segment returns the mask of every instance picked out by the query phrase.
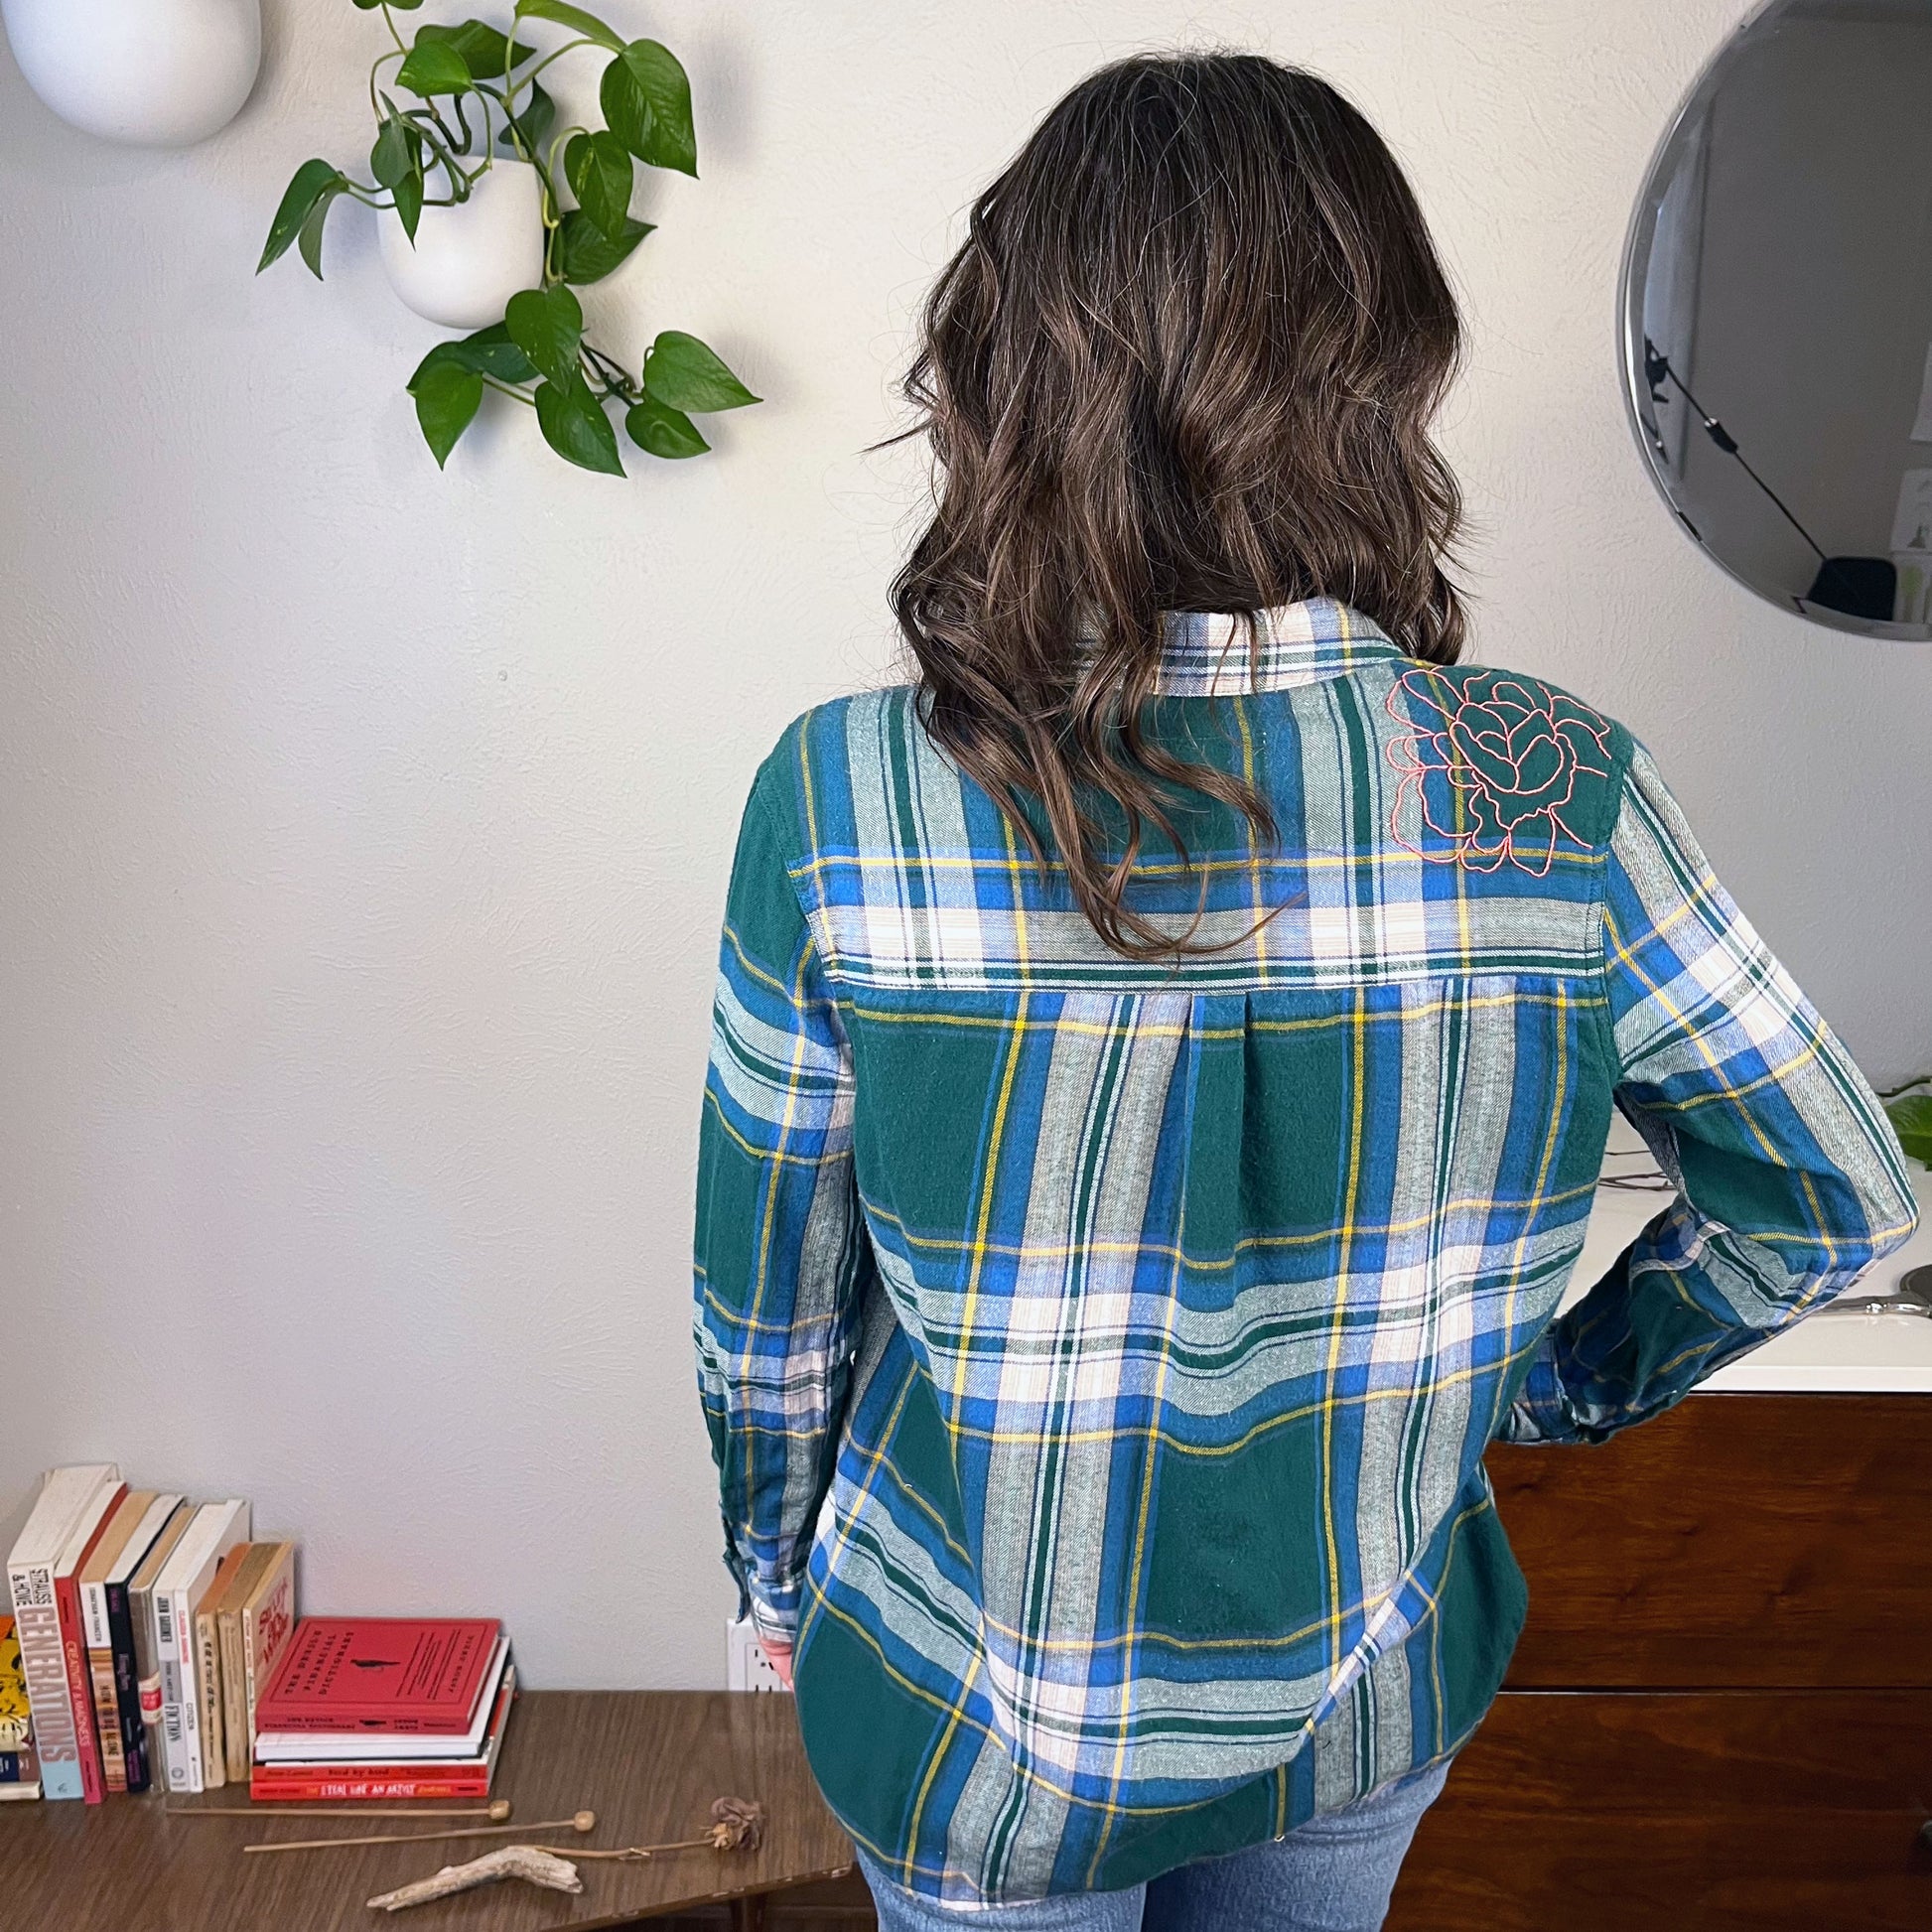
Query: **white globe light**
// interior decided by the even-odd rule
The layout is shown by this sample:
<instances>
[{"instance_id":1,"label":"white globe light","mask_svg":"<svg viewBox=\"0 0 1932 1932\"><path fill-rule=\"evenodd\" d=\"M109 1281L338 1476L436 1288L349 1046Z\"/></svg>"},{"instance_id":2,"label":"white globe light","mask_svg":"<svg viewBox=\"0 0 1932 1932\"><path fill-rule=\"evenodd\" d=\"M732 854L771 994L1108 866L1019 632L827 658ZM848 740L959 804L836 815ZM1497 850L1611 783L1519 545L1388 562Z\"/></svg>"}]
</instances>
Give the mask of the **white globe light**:
<instances>
[{"instance_id":1,"label":"white globe light","mask_svg":"<svg viewBox=\"0 0 1932 1932\"><path fill-rule=\"evenodd\" d=\"M193 145L226 126L245 102L258 74L261 47L259 0L0 0L0 14L16 61L35 94L66 122L101 138L134 145L172 147Z\"/></svg>"},{"instance_id":2,"label":"white globe light","mask_svg":"<svg viewBox=\"0 0 1932 1932\"><path fill-rule=\"evenodd\" d=\"M397 215L387 210L378 216L381 257L392 286L406 305L424 318L445 327L476 330L501 320L510 296L541 283L544 251L541 187L535 169L527 163L498 158L477 180L466 203L423 207L413 247ZM429 175L429 195L448 198L448 180L439 169Z\"/></svg>"}]
</instances>

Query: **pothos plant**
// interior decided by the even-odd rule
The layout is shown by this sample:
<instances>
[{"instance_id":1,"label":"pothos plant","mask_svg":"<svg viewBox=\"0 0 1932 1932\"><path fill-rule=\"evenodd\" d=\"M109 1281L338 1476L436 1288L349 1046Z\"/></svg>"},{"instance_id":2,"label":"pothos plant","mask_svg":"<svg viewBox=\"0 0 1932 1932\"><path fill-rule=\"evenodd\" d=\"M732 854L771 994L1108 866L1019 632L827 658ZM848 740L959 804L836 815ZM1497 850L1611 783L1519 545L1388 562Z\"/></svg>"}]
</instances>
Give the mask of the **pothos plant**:
<instances>
[{"instance_id":1,"label":"pothos plant","mask_svg":"<svg viewBox=\"0 0 1932 1932\"><path fill-rule=\"evenodd\" d=\"M1888 1092L1884 1097L1885 1108L1904 1153L1932 1168L1932 1075L1924 1075Z\"/></svg>"},{"instance_id":2,"label":"pothos plant","mask_svg":"<svg viewBox=\"0 0 1932 1932\"><path fill-rule=\"evenodd\" d=\"M359 11L380 13L392 42L371 67L368 92L377 127L365 183L323 159L307 160L291 180L274 217L257 273L294 247L320 280L324 228L332 207L345 199L394 212L413 246L424 207L462 205L501 155L530 164L540 182L544 240L540 285L511 296L502 321L431 349L408 382L424 437L441 467L491 389L528 404L550 448L571 463L599 473L624 474L609 405L620 403L628 440L657 458L689 458L710 448L692 417L759 401L706 344L671 329L657 335L636 373L587 339L576 289L611 275L653 227L629 213L635 163L697 175L690 81L678 60L655 40L625 40L597 16L561 0L516 0L509 34L475 19L456 25L424 24L406 41L395 15L419 9L423 0L352 0ZM605 126L556 126L557 108L539 76L556 62L588 48L610 54L598 90ZM544 55L516 37L531 19L562 25L572 37ZM576 203L567 207L559 191L560 177Z\"/></svg>"}]
</instances>

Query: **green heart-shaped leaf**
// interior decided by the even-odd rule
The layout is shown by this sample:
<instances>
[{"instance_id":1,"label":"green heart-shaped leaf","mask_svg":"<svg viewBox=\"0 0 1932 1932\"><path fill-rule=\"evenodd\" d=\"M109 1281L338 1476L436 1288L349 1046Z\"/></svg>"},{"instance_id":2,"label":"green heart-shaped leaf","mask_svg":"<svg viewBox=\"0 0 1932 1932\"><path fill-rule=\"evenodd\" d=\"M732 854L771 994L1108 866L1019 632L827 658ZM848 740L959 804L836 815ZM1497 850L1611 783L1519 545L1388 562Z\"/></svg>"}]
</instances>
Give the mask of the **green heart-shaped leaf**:
<instances>
[{"instance_id":1,"label":"green heart-shaped leaf","mask_svg":"<svg viewBox=\"0 0 1932 1932\"><path fill-rule=\"evenodd\" d=\"M506 307L505 322L509 336L541 374L553 383L565 386L582 379L579 361L583 320L581 306L566 286L524 291L512 297Z\"/></svg>"},{"instance_id":2,"label":"green heart-shaped leaf","mask_svg":"<svg viewBox=\"0 0 1932 1932\"><path fill-rule=\"evenodd\" d=\"M632 156L616 135L606 130L574 135L565 150L565 175L584 212L608 238L618 239L624 231L633 180Z\"/></svg>"},{"instance_id":3,"label":"green heart-shaped leaf","mask_svg":"<svg viewBox=\"0 0 1932 1932\"><path fill-rule=\"evenodd\" d=\"M339 197L345 192L346 183L339 182L330 187L316 203L298 232L298 246L303 260L318 280L323 279L322 254L323 235L328 213Z\"/></svg>"},{"instance_id":4,"label":"green heart-shaped leaf","mask_svg":"<svg viewBox=\"0 0 1932 1932\"><path fill-rule=\"evenodd\" d=\"M441 468L480 408L484 386L481 375L450 360L432 362L421 368L409 384L422 434Z\"/></svg>"},{"instance_id":5,"label":"green heart-shaped leaf","mask_svg":"<svg viewBox=\"0 0 1932 1932\"><path fill-rule=\"evenodd\" d=\"M472 86L474 78L469 63L453 43L443 39L426 39L420 35L396 71L395 80L398 85L421 96L448 95L463 92Z\"/></svg>"},{"instance_id":6,"label":"green heart-shaped leaf","mask_svg":"<svg viewBox=\"0 0 1932 1932\"><path fill-rule=\"evenodd\" d=\"M384 119L371 151L370 162L371 173L382 188L393 191L412 167L407 125L400 118L391 116Z\"/></svg>"},{"instance_id":7,"label":"green heart-shaped leaf","mask_svg":"<svg viewBox=\"0 0 1932 1932\"><path fill-rule=\"evenodd\" d=\"M632 441L651 455L666 459L684 459L707 452L710 447L688 415L647 395L626 412L625 428Z\"/></svg>"},{"instance_id":8,"label":"green heart-shaped leaf","mask_svg":"<svg viewBox=\"0 0 1932 1932\"><path fill-rule=\"evenodd\" d=\"M515 17L519 22L526 18L539 18L560 24L614 52L621 51L624 44L621 36L596 16L563 0L516 0Z\"/></svg>"},{"instance_id":9,"label":"green heart-shaped leaf","mask_svg":"<svg viewBox=\"0 0 1932 1932\"><path fill-rule=\"evenodd\" d=\"M425 198L425 182L419 163L411 172L405 175L392 191L395 208L406 234L413 246Z\"/></svg>"},{"instance_id":10,"label":"green heart-shaped leaf","mask_svg":"<svg viewBox=\"0 0 1932 1932\"><path fill-rule=\"evenodd\" d=\"M555 102L539 82L531 81L529 88L529 96L524 105L508 118L520 140L522 153L527 158L534 157L543 150L555 118ZM516 152L519 142L511 137L511 126L506 126L499 139L504 146Z\"/></svg>"},{"instance_id":11,"label":"green heart-shaped leaf","mask_svg":"<svg viewBox=\"0 0 1932 1932\"><path fill-rule=\"evenodd\" d=\"M623 475L616 434L605 409L578 372L574 381L561 385L545 381L536 388L534 399L538 421L545 439L558 454L575 465L598 473Z\"/></svg>"},{"instance_id":12,"label":"green heart-shaped leaf","mask_svg":"<svg viewBox=\"0 0 1932 1932\"><path fill-rule=\"evenodd\" d=\"M434 365L445 362L512 384L534 381L539 372L522 349L511 340L505 323L496 323L458 341L441 343L431 349L410 380L412 394L417 381Z\"/></svg>"},{"instance_id":13,"label":"green heart-shaped leaf","mask_svg":"<svg viewBox=\"0 0 1932 1932\"><path fill-rule=\"evenodd\" d=\"M1932 1166L1932 1094L1912 1094L1885 1103L1885 1111L1905 1153L1928 1166Z\"/></svg>"},{"instance_id":14,"label":"green heart-shaped leaf","mask_svg":"<svg viewBox=\"0 0 1932 1932\"><path fill-rule=\"evenodd\" d=\"M594 283L609 275L624 261L653 225L627 216L621 232L615 238L606 234L580 210L568 210L562 217L559 245L559 268L566 282L578 286Z\"/></svg>"},{"instance_id":15,"label":"green heart-shaped leaf","mask_svg":"<svg viewBox=\"0 0 1932 1932\"><path fill-rule=\"evenodd\" d=\"M748 389L706 344L695 337L680 331L660 332L647 355L641 377L647 394L679 410L709 412L743 406L762 400Z\"/></svg>"},{"instance_id":16,"label":"green heart-shaped leaf","mask_svg":"<svg viewBox=\"0 0 1932 1932\"><path fill-rule=\"evenodd\" d=\"M520 43L512 43L499 31L481 21L469 20L454 26L426 24L416 32L416 44L419 48L426 42L440 42L450 45L462 57L473 76L502 78L508 70L535 57L536 49Z\"/></svg>"},{"instance_id":17,"label":"green heart-shaped leaf","mask_svg":"<svg viewBox=\"0 0 1932 1932\"><path fill-rule=\"evenodd\" d=\"M272 222L257 269L258 273L280 257L294 241L319 201L332 191L339 193L346 186L346 180L333 164L321 159L310 159L299 168L285 192Z\"/></svg>"},{"instance_id":18,"label":"green heart-shaped leaf","mask_svg":"<svg viewBox=\"0 0 1932 1932\"><path fill-rule=\"evenodd\" d=\"M696 145L689 80L680 63L659 42L641 40L630 42L605 71L600 87L600 100L608 125L627 149L645 163L696 176Z\"/></svg>"}]
</instances>

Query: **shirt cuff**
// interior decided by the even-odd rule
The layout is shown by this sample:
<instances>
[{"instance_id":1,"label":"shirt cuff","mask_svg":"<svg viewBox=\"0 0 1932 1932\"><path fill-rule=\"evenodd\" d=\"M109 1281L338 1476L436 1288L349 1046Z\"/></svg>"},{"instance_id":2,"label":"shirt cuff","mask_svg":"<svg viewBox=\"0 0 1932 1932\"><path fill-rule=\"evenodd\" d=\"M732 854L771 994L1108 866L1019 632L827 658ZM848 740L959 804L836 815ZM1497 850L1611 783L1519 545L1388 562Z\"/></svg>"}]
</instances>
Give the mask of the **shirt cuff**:
<instances>
[{"instance_id":1,"label":"shirt cuff","mask_svg":"<svg viewBox=\"0 0 1932 1932\"><path fill-rule=\"evenodd\" d=\"M759 1579L748 1579L749 1615L759 1641L790 1648L794 1645L800 1613L801 1588L797 1582L782 1589L774 1590Z\"/></svg>"},{"instance_id":2,"label":"shirt cuff","mask_svg":"<svg viewBox=\"0 0 1932 1932\"><path fill-rule=\"evenodd\" d=\"M1499 1432L1499 1440L1515 1444L1574 1443L1583 1439L1569 1410L1556 1366L1551 1336L1547 1334L1533 1357L1529 1373Z\"/></svg>"},{"instance_id":3,"label":"shirt cuff","mask_svg":"<svg viewBox=\"0 0 1932 1932\"><path fill-rule=\"evenodd\" d=\"M802 1571L784 1583L763 1575L742 1554L728 1516L723 1521L725 1544L722 1559L739 1588L738 1620L751 1619L759 1639L792 1645L801 1610Z\"/></svg>"}]
</instances>

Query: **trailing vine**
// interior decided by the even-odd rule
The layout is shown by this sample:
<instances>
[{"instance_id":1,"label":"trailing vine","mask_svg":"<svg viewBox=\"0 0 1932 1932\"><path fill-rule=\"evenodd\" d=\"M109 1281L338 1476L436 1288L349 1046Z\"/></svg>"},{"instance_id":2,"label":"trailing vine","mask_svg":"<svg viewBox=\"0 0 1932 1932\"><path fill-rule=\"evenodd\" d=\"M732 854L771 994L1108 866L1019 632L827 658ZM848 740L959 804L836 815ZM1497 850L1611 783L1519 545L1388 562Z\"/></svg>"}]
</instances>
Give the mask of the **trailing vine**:
<instances>
[{"instance_id":1,"label":"trailing vine","mask_svg":"<svg viewBox=\"0 0 1932 1932\"><path fill-rule=\"evenodd\" d=\"M366 183L322 158L299 167L276 209L257 273L293 248L321 280L324 232L331 210L343 199L393 211L413 245L424 208L466 203L486 171L505 155L534 168L540 185L544 235L541 285L510 297L502 321L432 348L407 383L425 441L442 467L491 389L532 407L542 436L559 456L593 472L624 474L610 404L621 405L625 434L636 447L662 459L695 456L710 448L692 417L759 401L699 338L673 329L658 333L636 372L587 339L576 289L611 275L653 228L629 212L637 163L696 176L696 140L688 75L670 51L654 40L625 40L597 16L562 0L517 0L508 35L481 21L423 25L406 41L395 15L418 10L423 0L352 0L358 11L380 13L391 42L371 66L367 92L377 126ZM611 54L598 90L605 125L556 127L557 106L539 78L554 63L589 48ZM572 36L546 54L517 38L532 19L562 26Z\"/></svg>"}]
</instances>

